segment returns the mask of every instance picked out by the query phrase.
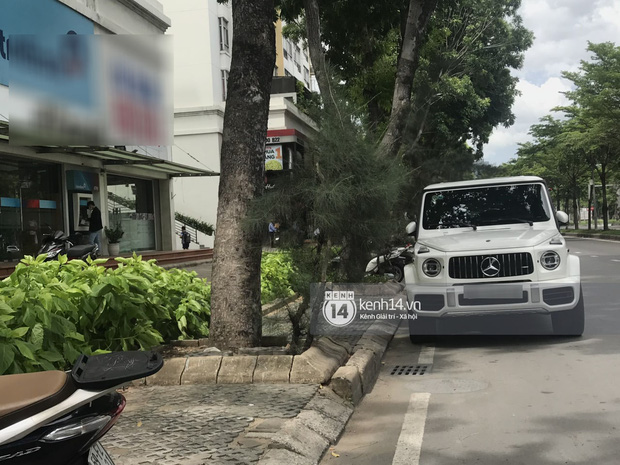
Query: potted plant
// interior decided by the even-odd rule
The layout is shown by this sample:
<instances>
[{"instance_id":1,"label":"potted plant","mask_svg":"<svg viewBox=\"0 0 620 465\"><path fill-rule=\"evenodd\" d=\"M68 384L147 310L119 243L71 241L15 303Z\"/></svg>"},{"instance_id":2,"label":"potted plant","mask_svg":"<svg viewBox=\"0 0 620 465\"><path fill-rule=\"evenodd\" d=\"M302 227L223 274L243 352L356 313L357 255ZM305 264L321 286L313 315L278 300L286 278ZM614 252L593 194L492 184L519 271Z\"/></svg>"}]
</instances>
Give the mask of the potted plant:
<instances>
[{"instance_id":1,"label":"potted plant","mask_svg":"<svg viewBox=\"0 0 620 465\"><path fill-rule=\"evenodd\" d=\"M108 251L110 256L114 256L119 255L120 251L120 241L124 234L123 230L120 223L118 223L112 228L105 227L105 232L108 242Z\"/></svg>"}]
</instances>

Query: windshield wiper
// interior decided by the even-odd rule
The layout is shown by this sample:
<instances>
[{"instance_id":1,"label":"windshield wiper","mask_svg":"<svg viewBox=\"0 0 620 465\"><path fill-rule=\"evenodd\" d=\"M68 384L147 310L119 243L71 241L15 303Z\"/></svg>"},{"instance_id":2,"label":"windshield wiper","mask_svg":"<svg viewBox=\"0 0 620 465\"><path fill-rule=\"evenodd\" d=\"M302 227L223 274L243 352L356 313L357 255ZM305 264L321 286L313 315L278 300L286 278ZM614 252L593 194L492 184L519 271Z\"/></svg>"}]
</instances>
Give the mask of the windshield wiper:
<instances>
[{"instance_id":1,"label":"windshield wiper","mask_svg":"<svg viewBox=\"0 0 620 465\"><path fill-rule=\"evenodd\" d=\"M465 222L447 222L440 226L451 227L455 226L462 227L471 227L475 232L477 229L477 225L471 223Z\"/></svg>"},{"instance_id":2,"label":"windshield wiper","mask_svg":"<svg viewBox=\"0 0 620 465\"><path fill-rule=\"evenodd\" d=\"M527 223L531 226L533 226L533 221L521 218L509 217L503 217L505 218L500 218L484 220L485 223L500 223L500 222L508 224L511 223Z\"/></svg>"}]
</instances>

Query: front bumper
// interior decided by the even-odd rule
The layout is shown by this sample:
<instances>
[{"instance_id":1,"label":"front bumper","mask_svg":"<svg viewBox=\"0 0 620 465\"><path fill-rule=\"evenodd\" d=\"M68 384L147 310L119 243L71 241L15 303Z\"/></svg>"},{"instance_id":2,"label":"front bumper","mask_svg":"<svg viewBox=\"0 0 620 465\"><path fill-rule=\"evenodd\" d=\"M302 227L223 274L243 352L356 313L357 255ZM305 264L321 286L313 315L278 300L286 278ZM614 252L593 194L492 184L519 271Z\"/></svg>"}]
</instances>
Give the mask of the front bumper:
<instances>
[{"instance_id":1,"label":"front bumper","mask_svg":"<svg viewBox=\"0 0 620 465\"><path fill-rule=\"evenodd\" d=\"M409 302L413 302L412 308L414 313L421 317L431 317L440 318L454 316L512 314L549 314L553 312L570 310L576 306L580 298L580 277L569 277L561 279L541 282L493 283L467 284L450 286L440 285L420 285L410 284L406 286Z\"/></svg>"}]
</instances>

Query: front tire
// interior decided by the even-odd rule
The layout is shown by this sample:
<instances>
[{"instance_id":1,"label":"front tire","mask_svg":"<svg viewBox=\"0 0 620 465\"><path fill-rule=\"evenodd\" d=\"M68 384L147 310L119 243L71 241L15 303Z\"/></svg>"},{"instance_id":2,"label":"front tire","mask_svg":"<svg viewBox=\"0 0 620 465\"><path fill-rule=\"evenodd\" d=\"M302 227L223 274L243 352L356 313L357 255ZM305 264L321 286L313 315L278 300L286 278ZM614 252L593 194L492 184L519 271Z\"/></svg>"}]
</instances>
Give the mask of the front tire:
<instances>
[{"instance_id":1,"label":"front tire","mask_svg":"<svg viewBox=\"0 0 620 465\"><path fill-rule=\"evenodd\" d=\"M385 271L394 275L393 279L397 282L402 282L404 278L404 271L401 267L395 265Z\"/></svg>"},{"instance_id":2,"label":"front tire","mask_svg":"<svg viewBox=\"0 0 620 465\"><path fill-rule=\"evenodd\" d=\"M555 312L551 314L554 334L558 336L567 336L578 337L582 335L585 327L585 312L583 295L583 291L580 287L580 297L578 302L574 308L566 311Z\"/></svg>"}]
</instances>

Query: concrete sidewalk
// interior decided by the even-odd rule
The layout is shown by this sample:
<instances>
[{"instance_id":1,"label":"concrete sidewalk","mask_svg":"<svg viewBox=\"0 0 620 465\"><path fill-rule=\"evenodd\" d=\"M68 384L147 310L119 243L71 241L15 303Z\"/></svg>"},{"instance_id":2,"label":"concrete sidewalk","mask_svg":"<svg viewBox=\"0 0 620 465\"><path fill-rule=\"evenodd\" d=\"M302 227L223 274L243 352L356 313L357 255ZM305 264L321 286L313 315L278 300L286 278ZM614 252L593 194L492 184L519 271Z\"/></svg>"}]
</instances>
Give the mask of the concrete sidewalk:
<instances>
[{"instance_id":1,"label":"concrete sidewalk","mask_svg":"<svg viewBox=\"0 0 620 465\"><path fill-rule=\"evenodd\" d=\"M131 388L124 392L128 404L118 422L104 438L102 442L117 465L189 465L218 464L235 465L256 463L286 420L297 416L318 390L318 385L305 385L251 384L247 385L207 385Z\"/></svg>"}]
</instances>

